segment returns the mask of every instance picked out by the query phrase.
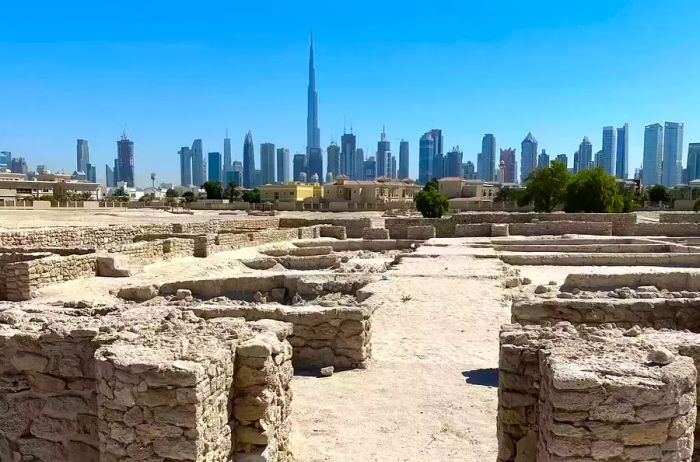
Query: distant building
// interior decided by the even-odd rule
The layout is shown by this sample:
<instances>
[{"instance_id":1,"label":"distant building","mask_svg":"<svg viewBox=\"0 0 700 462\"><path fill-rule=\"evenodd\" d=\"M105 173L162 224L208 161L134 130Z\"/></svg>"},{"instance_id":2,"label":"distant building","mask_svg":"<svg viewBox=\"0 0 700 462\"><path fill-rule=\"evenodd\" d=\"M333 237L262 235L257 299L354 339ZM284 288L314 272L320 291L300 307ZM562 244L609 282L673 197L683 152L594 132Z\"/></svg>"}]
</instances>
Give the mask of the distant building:
<instances>
[{"instance_id":1,"label":"distant building","mask_svg":"<svg viewBox=\"0 0 700 462\"><path fill-rule=\"evenodd\" d=\"M226 185L232 182L239 186L243 184L243 167L242 162L238 161L233 161L232 166L230 171L226 173L225 181Z\"/></svg>"},{"instance_id":2,"label":"distant building","mask_svg":"<svg viewBox=\"0 0 700 462\"><path fill-rule=\"evenodd\" d=\"M370 156L364 163L364 179L367 181L372 181L377 178L377 168L376 159L374 156Z\"/></svg>"},{"instance_id":3,"label":"distant building","mask_svg":"<svg viewBox=\"0 0 700 462\"><path fill-rule=\"evenodd\" d=\"M12 153L7 151L1 151L0 154L0 170L5 169L9 169L12 157Z\"/></svg>"},{"instance_id":4,"label":"distant building","mask_svg":"<svg viewBox=\"0 0 700 462\"><path fill-rule=\"evenodd\" d=\"M629 151L629 126L627 122L621 127L617 128L616 164L615 173L616 178L627 179L629 176L629 167L628 163Z\"/></svg>"},{"instance_id":5,"label":"distant building","mask_svg":"<svg viewBox=\"0 0 700 462\"><path fill-rule=\"evenodd\" d=\"M492 181L495 179L496 147L496 140L494 134L485 134L482 139L481 161L477 166L477 174L479 179L486 181ZM452 174L447 176L453 176Z\"/></svg>"},{"instance_id":6,"label":"distant building","mask_svg":"<svg viewBox=\"0 0 700 462\"><path fill-rule=\"evenodd\" d=\"M307 161L307 157L306 154L296 153L293 158L293 181L298 181L306 184ZM304 175L304 181L302 181L302 172Z\"/></svg>"},{"instance_id":7,"label":"distant building","mask_svg":"<svg viewBox=\"0 0 700 462\"><path fill-rule=\"evenodd\" d=\"M454 146L451 151L447 153L446 158L446 169L445 176L454 177L462 177L462 167L463 153L459 146Z\"/></svg>"},{"instance_id":8,"label":"distant building","mask_svg":"<svg viewBox=\"0 0 700 462\"><path fill-rule=\"evenodd\" d=\"M275 155L276 155L274 143L262 143L260 146L260 160L261 164L260 166L262 177L260 184L271 184L275 182Z\"/></svg>"},{"instance_id":9,"label":"distant building","mask_svg":"<svg viewBox=\"0 0 700 462\"><path fill-rule=\"evenodd\" d=\"M303 184L305 184L308 182L307 177L307 173L305 172L300 172L299 175L298 181Z\"/></svg>"},{"instance_id":10,"label":"distant building","mask_svg":"<svg viewBox=\"0 0 700 462\"><path fill-rule=\"evenodd\" d=\"M695 180L700 179L700 143L689 143L688 147L687 168L687 178L688 182Z\"/></svg>"},{"instance_id":11,"label":"distant building","mask_svg":"<svg viewBox=\"0 0 700 462\"><path fill-rule=\"evenodd\" d=\"M537 160L537 168L545 168L549 167L550 163L550 158L545 149L542 149L541 153L538 155Z\"/></svg>"},{"instance_id":12,"label":"distant building","mask_svg":"<svg viewBox=\"0 0 700 462\"><path fill-rule=\"evenodd\" d=\"M573 160L573 165L572 169L573 173L578 173L578 171L580 164L580 158L579 151L577 151L574 153Z\"/></svg>"},{"instance_id":13,"label":"distant building","mask_svg":"<svg viewBox=\"0 0 700 462\"><path fill-rule=\"evenodd\" d=\"M14 173L26 175L28 170L27 162L24 157L19 157L15 158L13 157L10 162L10 169L11 173Z\"/></svg>"},{"instance_id":14,"label":"distant building","mask_svg":"<svg viewBox=\"0 0 700 462\"><path fill-rule=\"evenodd\" d=\"M425 184L436 176L432 169L436 163L434 159L437 156L442 156L442 147L443 139L442 130L438 129L433 129L427 132L420 138L419 147L419 167L418 184ZM442 165L442 160L437 164Z\"/></svg>"},{"instance_id":15,"label":"distant building","mask_svg":"<svg viewBox=\"0 0 700 462\"><path fill-rule=\"evenodd\" d=\"M208 152L208 181L214 181L221 182L222 180L221 174L222 170L222 155L218 152Z\"/></svg>"},{"instance_id":16,"label":"distant building","mask_svg":"<svg viewBox=\"0 0 700 462\"><path fill-rule=\"evenodd\" d=\"M350 175L346 175L352 178L359 180L372 180L375 178L374 176L370 178L366 177L364 152L362 148L358 148L355 150L353 166L354 164L354 172ZM376 167L375 169L375 177L376 175Z\"/></svg>"},{"instance_id":17,"label":"distant building","mask_svg":"<svg viewBox=\"0 0 700 462\"><path fill-rule=\"evenodd\" d=\"M338 171L333 173L337 176L340 175L345 175L349 177L353 177L355 173L355 168L356 136L351 133L344 133L341 138L341 144L340 148L341 150Z\"/></svg>"},{"instance_id":18,"label":"distant building","mask_svg":"<svg viewBox=\"0 0 700 462\"><path fill-rule=\"evenodd\" d=\"M594 167L599 168L597 167L604 168L603 156L603 152L604 151L601 150L597 151L594 157Z\"/></svg>"},{"instance_id":19,"label":"distant building","mask_svg":"<svg viewBox=\"0 0 700 462\"><path fill-rule=\"evenodd\" d=\"M582 141L579 146L578 155L578 164L576 167L577 172L590 168L593 164L593 159L592 144L589 140L585 135Z\"/></svg>"},{"instance_id":20,"label":"distant building","mask_svg":"<svg viewBox=\"0 0 700 462\"><path fill-rule=\"evenodd\" d=\"M193 184L192 179L192 150L186 146L181 148L178 152L180 159L180 184L183 186L189 186Z\"/></svg>"},{"instance_id":21,"label":"distant building","mask_svg":"<svg viewBox=\"0 0 700 462\"><path fill-rule=\"evenodd\" d=\"M290 154L289 149L285 148L277 148L277 183L285 184L289 182Z\"/></svg>"},{"instance_id":22,"label":"distant building","mask_svg":"<svg viewBox=\"0 0 700 462\"><path fill-rule=\"evenodd\" d=\"M662 169L662 185L669 187L673 187L681 183L682 157L682 152L684 133L684 123L665 122L664 131L664 139Z\"/></svg>"},{"instance_id":23,"label":"distant building","mask_svg":"<svg viewBox=\"0 0 700 462\"><path fill-rule=\"evenodd\" d=\"M433 176L431 179L436 178L438 179L447 176L447 158L445 154L436 154L433 158L432 172Z\"/></svg>"},{"instance_id":24,"label":"distant building","mask_svg":"<svg viewBox=\"0 0 700 462\"><path fill-rule=\"evenodd\" d=\"M192 169L192 183L196 186L201 186L206 180L206 164L204 158L202 139L194 139L191 149Z\"/></svg>"},{"instance_id":25,"label":"distant building","mask_svg":"<svg viewBox=\"0 0 700 462\"><path fill-rule=\"evenodd\" d=\"M89 182L93 183L97 183L96 166L95 166L90 163L89 163L87 164L86 165L86 180ZM42 173L38 171L39 170L39 166L37 166L37 172Z\"/></svg>"},{"instance_id":26,"label":"distant building","mask_svg":"<svg viewBox=\"0 0 700 462\"><path fill-rule=\"evenodd\" d=\"M87 165L90 161L89 158L89 152L88 141L83 139L77 139L77 154L76 171L87 171Z\"/></svg>"},{"instance_id":27,"label":"distant building","mask_svg":"<svg viewBox=\"0 0 700 462\"><path fill-rule=\"evenodd\" d=\"M326 174L330 173L332 179L341 174L340 169L340 147L333 142L327 147L327 165Z\"/></svg>"},{"instance_id":28,"label":"distant building","mask_svg":"<svg viewBox=\"0 0 700 462\"><path fill-rule=\"evenodd\" d=\"M315 174L318 182L319 182L324 178L323 173L323 150L319 147L315 147L308 150L307 163L307 168L306 172L309 179Z\"/></svg>"},{"instance_id":29,"label":"distant building","mask_svg":"<svg viewBox=\"0 0 700 462\"><path fill-rule=\"evenodd\" d=\"M283 183L285 184L271 184L263 185L259 188L260 192L261 202L302 202L315 199L315 202L320 202L322 195L322 187L318 184Z\"/></svg>"},{"instance_id":30,"label":"distant building","mask_svg":"<svg viewBox=\"0 0 700 462\"><path fill-rule=\"evenodd\" d=\"M228 130L224 139L224 150L222 170L222 177L221 175L222 180L226 180L226 173L230 171L232 167L231 146L231 141L228 135Z\"/></svg>"},{"instance_id":31,"label":"distant building","mask_svg":"<svg viewBox=\"0 0 700 462\"><path fill-rule=\"evenodd\" d=\"M134 170L134 142L129 140L125 132L122 136L121 140L117 141L118 148L117 151L118 181L122 181L126 183L128 187L134 187L134 179L135 175Z\"/></svg>"},{"instance_id":32,"label":"distant building","mask_svg":"<svg viewBox=\"0 0 700 462\"><path fill-rule=\"evenodd\" d=\"M256 188L262 184L262 172L260 169L256 169L254 175L254 187Z\"/></svg>"},{"instance_id":33,"label":"distant building","mask_svg":"<svg viewBox=\"0 0 700 462\"><path fill-rule=\"evenodd\" d=\"M463 178L466 179L476 179L476 175L475 166L473 162L471 161L467 161L463 166Z\"/></svg>"},{"instance_id":34,"label":"distant building","mask_svg":"<svg viewBox=\"0 0 700 462\"><path fill-rule=\"evenodd\" d=\"M555 161L556 161L563 164L564 166L568 168L568 158L566 154L560 154L555 157Z\"/></svg>"},{"instance_id":35,"label":"distant building","mask_svg":"<svg viewBox=\"0 0 700 462\"><path fill-rule=\"evenodd\" d=\"M84 181L79 181L72 179L69 175L55 174L35 174L30 177L25 173L0 173L0 205L14 205L18 197L31 196L36 199L58 195L64 195L70 193L86 194L90 200L97 200L101 199L101 185Z\"/></svg>"},{"instance_id":36,"label":"distant building","mask_svg":"<svg viewBox=\"0 0 700 462\"><path fill-rule=\"evenodd\" d=\"M49 174L50 172L45 164L38 164L36 168L36 172L38 175L42 175Z\"/></svg>"},{"instance_id":37,"label":"distant building","mask_svg":"<svg viewBox=\"0 0 700 462\"><path fill-rule=\"evenodd\" d=\"M357 209L380 209L396 207L404 208L412 205L414 196L421 189L418 185L407 180L401 181L393 180L381 177L375 180L351 180L344 176L340 176L335 182L323 185L322 201L327 204L331 210ZM370 157L366 162L375 162L374 157Z\"/></svg>"},{"instance_id":38,"label":"distant building","mask_svg":"<svg viewBox=\"0 0 700 462\"><path fill-rule=\"evenodd\" d=\"M309 53L309 66L308 70L309 74L307 101L307 154L311 154L311 149L321 150L320 133L318 122L318 94L316 90L316 80L314 59L313 36L311 39Z\"/></svg>"},{"instance_id":39,"label":"distant building","mask_svg":"<svg viewBox=\"0 0 700 462\"><path fill-rule=\"evenodd\" d=\"M498 181L502 183L504 182L511 183L517 183L517 175L516 150L512 148L500 149L499 164L499 174ZM500 167L501 162L503 162L503 176L501 176Z\"/></svg>"},{"instance_id":40,"label":"distant building","mask_svg":"<svg viewBox=\"0 0 700 462\"><path fill-rule=\"evenodd\" d=\"M661 183L661 170L663 154L663 148L664 138L663 133L664 129L662 125L656 123L645 127L642 172L642 186L650 186Z\"/></svg>"},{"instance_id":41,"label":"distant building","mask_svg":"<svg viewBox=\"0 0 700 462\"><path fill-rule=\"evenodd\" d=\"M377 168L377 177L388 177L388 162L391 150L390 145L390 141L388 140L384 127L380 136L380 140L377 145L377 152L376 156Z\"/></svg>"},{"instance_id":42,"label":"distant building","mask_svg":"<svg viewBox=\"0 0 700 462\"><path fill-rule=\"evenodd\" d=\"M608 175L616 175L615 163L617 156L617 133L615 127L611 126L607 126L603 128L602 141L602 146L601 166Z\"/></svg>"},{"instance_id":43,"label":"distant building","mask_svg":"<svg viewBox=\"0 0 700 462\"><path fill-rule=\"evenodd\" d=\"M249 130L244 138L243 155L243 170L242 174L243 186L245 188L251 189L256 186L255 181L255 158L252 134Z\"/></svg>"},{"instance_id":44,"label":"distant building","mask_svg":"<svg viewBox=\"0 0 700 462\"><path fill-rule=\"evenodd\" d=\"M108 187L116 187L116 185L114 175L114 171L109 165L105 165L105 186Z\"/></svg>"},{"instance_id":45,"label":"distant building","mask_svg":"<svg viewBox=\"0 0 700 462\"><path fill-rule=\"evenodd\" d=\"M538 142L530 132L528 134L521 144L521 182L524 183L529 175L537 167L538 146Z\"/></svg>"},{"instance_id":46,"label":"distant building","mask_svg":"<svg viewBox=\"0 0 700 462\"><path fill-rule=\"evenodd\" d=\"M409 178L409 142L401 139L399 150L399 158L397 176L400 179L404 179Z\"/></svg>"}]
</instances>

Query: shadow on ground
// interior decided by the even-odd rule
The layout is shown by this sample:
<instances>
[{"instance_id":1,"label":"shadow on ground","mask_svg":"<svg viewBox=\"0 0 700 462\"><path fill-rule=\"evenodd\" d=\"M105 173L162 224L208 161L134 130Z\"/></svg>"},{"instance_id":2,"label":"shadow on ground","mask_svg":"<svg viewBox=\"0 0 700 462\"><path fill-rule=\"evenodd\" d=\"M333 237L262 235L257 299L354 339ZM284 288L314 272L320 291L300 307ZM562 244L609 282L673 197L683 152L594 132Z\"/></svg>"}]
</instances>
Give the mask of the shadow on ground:
<instances>
[{"instance_id":1,"label":"shadow on ground","mask_svg":"<svg viewBox=\"0 0 700 462\"><path fill-rule=\"evenodd\" d=\"M462 372L463 377L465 377L467 383L470 384L491 387L498 387L498 369L476 369Z\"/></svg>"}]
</instances>

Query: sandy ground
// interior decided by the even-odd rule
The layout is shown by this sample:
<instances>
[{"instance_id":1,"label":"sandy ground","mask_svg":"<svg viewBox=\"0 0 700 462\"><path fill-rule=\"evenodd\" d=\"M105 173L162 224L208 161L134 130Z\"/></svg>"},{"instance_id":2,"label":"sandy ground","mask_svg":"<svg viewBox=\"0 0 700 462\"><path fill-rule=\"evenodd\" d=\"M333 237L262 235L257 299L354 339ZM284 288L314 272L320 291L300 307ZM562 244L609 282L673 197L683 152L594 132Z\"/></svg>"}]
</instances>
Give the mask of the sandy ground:
<instances>
[{"instance_id":1,"label":"sandy ground","mask_svg":"<svg viewBox=\"0 0 700 462\"><path fill-rule=\"evenodd\" d=\"M502 299L505 292L501 287L502 266L497 259L473 260L455 238L449 247L420 247L418 255L437 255L437 258L404 258L397 268L385 274L388 279L373 284L380 305L373 317L373 361L368 369L336 373L330 378L299 376L293 380L294 406L292 450L299 461L475 461L495 460L497 449L495 430L497 399L498 333L500 325L509 319L509 304Z\"/></svg>"}]
</instances>

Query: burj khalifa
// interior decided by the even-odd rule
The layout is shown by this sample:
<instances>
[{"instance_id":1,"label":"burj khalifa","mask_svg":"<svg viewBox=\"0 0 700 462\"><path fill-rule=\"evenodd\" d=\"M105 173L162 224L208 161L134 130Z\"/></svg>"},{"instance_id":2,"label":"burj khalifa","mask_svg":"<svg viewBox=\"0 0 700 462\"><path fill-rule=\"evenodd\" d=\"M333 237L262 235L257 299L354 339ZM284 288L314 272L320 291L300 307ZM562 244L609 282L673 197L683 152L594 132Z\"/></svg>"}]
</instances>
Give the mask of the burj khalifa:
<instances>
[{"instance_id":1,"label":"burj khalifa","mask_svg":"<svg viewBox=\"0 0 700 462\"><path fill-rule=\"evenodd\" d=\"M311 37L309 63L308 103L307 124L307 155L310 155L312 149L321 149L320 138L320 130L318 124L318 96L316 88L313 42L313 34Z\"/></svg>"}]
</instances>

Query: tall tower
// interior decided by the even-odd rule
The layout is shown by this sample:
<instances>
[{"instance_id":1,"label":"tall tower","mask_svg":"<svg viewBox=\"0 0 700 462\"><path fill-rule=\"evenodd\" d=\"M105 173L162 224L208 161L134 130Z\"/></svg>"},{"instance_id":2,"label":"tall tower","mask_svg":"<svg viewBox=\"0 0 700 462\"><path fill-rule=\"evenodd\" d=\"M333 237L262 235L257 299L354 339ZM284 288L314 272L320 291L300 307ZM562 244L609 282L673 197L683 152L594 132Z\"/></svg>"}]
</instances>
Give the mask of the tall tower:
<instances>
[{"instance_id":1,"label":"tall tower","mask_svg":"<svg viewBox=\"0 0 700 462\"><path fill-rule=\"evenodd\" d=\"M124 132L120 140L117 141L118 148L117 153L118 181L126 182L128 187L134 187L134 142L129 140L125 132Z\"/></svg>"},{"instance_id":2,"label":"tall tower","mask_svg":"<svg viewBox=\"0 0 700 462\"><path fill-rule=\"evenodd\" d=\"M311 35L309 62L308 106L307 119L307 156L312 148L321 149L320 138L320 130L318 124L318 95L316 89L315 68L314 64L313 43L313 35Z\"/></svg>"},{"instance_id":3,"label":"tall tower","mask_svg":"<svg viewBox=\"0 0 700 462\"><path fill-rule=\"evenodd\" d=\"M255 163L252 133L249 130L244 139L243 156L243 174L242 176L244 188L252 189L256 186L255 181Z\"/></svg>"},{"instance_id":4,"label":"tall tower","mask_svg":"<svg viewBox=\"0 0 700 462\"><path fill-rule=\"evenodd\" d=\"M89 157L89 152L88 141L83 139L77 139L77 157L76 170L79 172L86 172L87 166L90 162Z\"/></svg>"}]
</instances>

